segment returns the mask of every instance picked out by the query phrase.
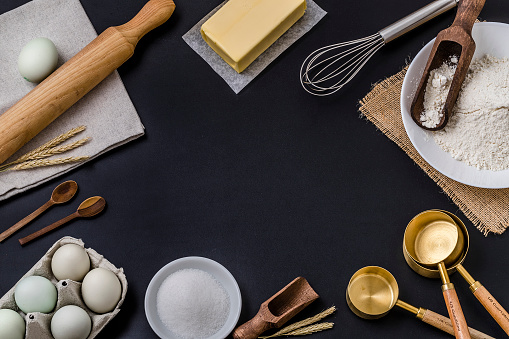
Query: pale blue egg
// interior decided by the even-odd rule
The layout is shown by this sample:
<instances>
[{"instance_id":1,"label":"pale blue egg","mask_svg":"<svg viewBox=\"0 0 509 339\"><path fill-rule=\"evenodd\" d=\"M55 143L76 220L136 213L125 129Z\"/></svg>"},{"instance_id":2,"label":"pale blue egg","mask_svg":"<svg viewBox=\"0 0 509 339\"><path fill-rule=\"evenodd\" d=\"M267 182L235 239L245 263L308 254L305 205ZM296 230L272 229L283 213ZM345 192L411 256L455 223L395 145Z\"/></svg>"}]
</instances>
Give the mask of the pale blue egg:
<instances>
[{"instance_id":1,"label":"pale blue egg","mask_svg":"<svg viewBox=\"0 0 509 339\"><path fill-rule=\"evenodd\" d=\"M21 75L27 80L31 82L37 83L43 80L55 70L58 62L58 52L53 42L46 38L37 38L28 42L21 51L18 58L18 69Z\"/></svg>"},{"instance_id":2,"label":"pale blue egg","mask_svg":"<svg viewBox=\"0 0 509 339\"><path fill-rule=\"evenodd\" d=\"M25 337L25 333L26 327L25 322L22 316L16 312L10 309L0 309L0 338L5 339L22 339Z\"/></svg>"},{"instance_id":3,"label":"pale blue egg","mask_svg":"<svg viewBox=\"0 0 509 339\"><path fill-rule=\"evenodd\" d=\"M40 276L28 276L20 281L16 286L14 295L17 306L25 313L37 312L46 313L50 313L55 308L57 300L57 292L56 288L51 281L44 277Z\"/></svg>"}]
</instances>

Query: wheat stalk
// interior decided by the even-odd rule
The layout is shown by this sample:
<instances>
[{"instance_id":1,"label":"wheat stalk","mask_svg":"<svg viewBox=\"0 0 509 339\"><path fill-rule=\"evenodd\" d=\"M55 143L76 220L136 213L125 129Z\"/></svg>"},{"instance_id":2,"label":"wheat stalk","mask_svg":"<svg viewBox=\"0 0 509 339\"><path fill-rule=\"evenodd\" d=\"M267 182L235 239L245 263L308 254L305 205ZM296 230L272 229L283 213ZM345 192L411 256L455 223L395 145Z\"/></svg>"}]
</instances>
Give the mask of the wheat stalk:
<instances>
[{"instance_id":1,"label":"wheat stalk","mask_svg":"<svg viewBox=\"0 0 509 339\"><path fill-rule=\"evenodd\" d=\"M312 334L321 331L333 328L334 324L335 323L329 322L325 322L321 323L315 324L300 328L290 332L283 334L283 336L299 336Z\"/></svg>"},{"instance_id":2,"label":"wheat stalk","mask_svg":"<svg viewBox=\"0 0 509 339\"><path fill-rule=\"evenodd\" d=\"M27 161L40 159L39 155L43 152L58 145L86 129L86 126L79 126L68 131L51 140L37 148L21 156L21 157L10 163L0 166L0 172L11 166Z\"/></svg>"},{"instance_id":3,"label":"wheat stalk","mask_svg":"<svg viewBox=\"0 0 509 339\"><path fill-rule=\"evenodd\" d=\"M60 154L74 149L84 144L90 140L89 136L86 138L76 141L69 144L55 147L46 149L34 154L28 159L26 160L38 160L49 157L53 155Z\"/></svg>"},{"instance_id":4,"label":"wheat stalk","mask_svg":"<svg viewBox=\"0 0 509 339\"><path fill-rule=\"evenodd\" d=\"M328 316L332 314L336 311L336 307L333 306L329 308L312 317L303 320L290 325L273 334L269 336L260 337L261 339L265 339L277 337L285 335L290 335L289 333L296 330L315 323Z\"/></svg>"},{"instance_id":5,"label":"wheat stalk","mask_svg":"<svg viewBox=\"0 0 509 339\"><path fill-rule=\"evenodd\" d=\"M30 169L35 168L48 166L66 164L87 160L91 157L85 156L79 156L77 157L69 157L53 159L43 159L27 161L23 163L16 165L4 170L11 170L13 171Z\"/></svg>"}]
</instances>

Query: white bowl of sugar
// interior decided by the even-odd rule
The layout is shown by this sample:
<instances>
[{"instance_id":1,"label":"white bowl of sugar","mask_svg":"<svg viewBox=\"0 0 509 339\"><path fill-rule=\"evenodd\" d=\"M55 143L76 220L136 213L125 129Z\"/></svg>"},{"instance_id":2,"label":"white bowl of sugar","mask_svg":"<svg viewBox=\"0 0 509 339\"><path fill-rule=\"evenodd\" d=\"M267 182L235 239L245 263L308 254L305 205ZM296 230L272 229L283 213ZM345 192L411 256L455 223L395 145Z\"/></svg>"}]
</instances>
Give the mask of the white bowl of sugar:
<instances>
[{"instance_id":1,"label":"white bowl of sugar","mask_svg":"<svg viewBox=\"0 0 509 339\"><path fill-rule=\"evenodd\" d=\"M208 258L191 256L175 260L166 265L157 272L150 282L145 295L145 311L147 319L154 332L162 339L224 339L233 331L239 319L242 304L240 290L232 274L222 265Z\"/></svg>"},{"instance_id":2,"label":"white bowl of sugar","mask_svg":"<svg viewBox=\"0 0 509 339\"><path fill-rule=\"evenodd\" d=\"M409 67L404 80L401 95L401 110L403 123L410 140L423 159L438 171L448 177L459 182L472 186L484 188L509 188L509 169L494 170L483 168L479 169L465 161L467 157L463 153L453 158L453 153L447 152L437 144L435 132L425 130L416 125L410 114L410 107L433 44L434 40L425 45L416 56ZM474 25L472 35L476 44L476 49L473 60L488 55L498 58L509 58L509 25L504 23L482 22ZM505 152L509 153L509 147L501 145L496 151L490 154L506 164L509 162L509 156L505 157ZM475 145L476 133L469 133L467 129L463 129L465 138L470 138L469 142ZM489 134L493 135L494 129L487 128ZM462 136L457 142L466 143ZM482 152L482 146L476 152Z\"/></svg>"}]
</instances>

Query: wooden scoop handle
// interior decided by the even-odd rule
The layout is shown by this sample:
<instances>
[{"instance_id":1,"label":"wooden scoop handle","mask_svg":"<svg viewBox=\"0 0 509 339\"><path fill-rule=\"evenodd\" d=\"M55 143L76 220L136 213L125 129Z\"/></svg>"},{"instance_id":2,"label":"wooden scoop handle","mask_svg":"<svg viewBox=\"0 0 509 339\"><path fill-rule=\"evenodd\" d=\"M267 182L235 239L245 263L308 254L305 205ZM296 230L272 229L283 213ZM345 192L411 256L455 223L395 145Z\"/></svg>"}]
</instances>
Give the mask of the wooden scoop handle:
<instances>
[{"instance_id":1,"label":"wooden scoop handle","mask_svg":"<svg viewBox=\"0 0 509 339\"><path fill-rule=\"evenodd\" d=\"M488 291L484 286L477 282L478 284L476 289L473 293L479 301L496 321L505 332L509 335L509 317L507 312Z\"/></svg>"},{"instance_id":2,"label":"wooden scoop handle","mask_svg":"<svg viewBox=\"0 0 509 339\"><path fill-rule=\"evenodd\" d=\"M458 339L464 339L471 338L469 333L467 324L455 289L452 283L448 283L447 289L443 289L443 293L449 315L453 325L455 336Z\"/></svg>"},{"instance_id":3,"label":"wooden scoop handle","mask_svg":"<svg viewBox=\"0 0 509 339\"><path fill-rule=\"evenodd\" d=\"M134 18L124 25L108 28L82 50L53 73L13 106L0 116L0 163L2 163L92 89L132 56L137 43L146 33L165 22L173 13L175 6L172 0L150 0Z\"/></svg>"},{"instance_id":4,"label":"wooden scoop handle","mask_svg":"<svg viewBox=\"0 0 509 339\"><path fill-rule=\"evenodd\" d=\"M426 310L421 320L426 323L454 336L454 329L451 320L448 318L430 310ZM472 339L494 339L494 338L475 329L469 327L468 329Z\"/></svg>"},{"instance_id":5,"label":"wooden scoop handle","mask_svg":"<svg viewBox=\"0 0 509 339\"><path fill-rule=\"evenodd\" d=\"M259 335L268 330L274 327L273 324L266 321L262 318L262 311L260 310L255 317L250 320L237 328L235 330L233 333L233 339L256 339Z\"/></svg>"},{"instance_id":6,"label":"wooden scoop handle","mask_svg":"<svg viewBox=\"0 0 509 339\"><path fill-rule=\"evenodd\" d=\"M459 26L463 28L470 36L471 34L472 26L483 8L486 0L461 0L458 5L457 13L454 21L452 26Z\"/></svg>"}]
</instances>

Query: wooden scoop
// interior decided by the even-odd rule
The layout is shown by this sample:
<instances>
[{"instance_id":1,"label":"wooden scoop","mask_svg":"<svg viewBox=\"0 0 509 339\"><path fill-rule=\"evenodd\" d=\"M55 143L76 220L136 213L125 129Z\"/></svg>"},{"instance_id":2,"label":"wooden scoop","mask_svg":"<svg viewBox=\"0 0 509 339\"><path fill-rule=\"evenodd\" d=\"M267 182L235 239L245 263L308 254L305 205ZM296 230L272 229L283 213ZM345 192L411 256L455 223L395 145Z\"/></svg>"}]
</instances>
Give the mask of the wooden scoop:
<instances>
[{"instance_id":1,"label":"wooden scoop","mask_svg":"<svg viewBox=\"0 0 509 339\"><path fill-rule=\"evenodd\" d=\"M471 35L473 24L484 6L485 0L461 0L459 3L456 17L451 27L443 30L438 34L431 51L428 61L411 106L411 115L416 124L425 129L430 130L438 130L444 128L447 123L452 110L454 106L474 53L476 45ZM438 68L445 62L449 62L452 57L458 57L457 67L442 112L442 116L438 124L434 127L427 127L422 124L420 117L424 109L423 105L426 86L428 82L430 71Z\"/></svg>"},{"instance_id":2,"label":"wooden scoop","mask_svg":"<svg viewBox=\"0 0 509 339\"><path fill-rule=\"evenodd\" d=\"M132 56L139 40L147 33L167 21L175 9L175 3L171 0L150 0L135 17L125 24L107 29L77 54L58 69L15 104L0 116L0 165L4 161L75 103Z\"/></svg>"},{"instance_id":3,"label":"wooden scoop","mask_svg":"<svg viewBox=\"0 0 509 339\"><path fill-rule=\"evenodd\" d=\"M306 280L302 277L298 277L261 305L259 310L255 317L235 330L233 334L233 338L238 339L255 339L264 332L272 328L279 328L299 312L319 297Z\"/></svg>"}]
</instances>

